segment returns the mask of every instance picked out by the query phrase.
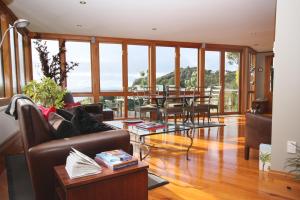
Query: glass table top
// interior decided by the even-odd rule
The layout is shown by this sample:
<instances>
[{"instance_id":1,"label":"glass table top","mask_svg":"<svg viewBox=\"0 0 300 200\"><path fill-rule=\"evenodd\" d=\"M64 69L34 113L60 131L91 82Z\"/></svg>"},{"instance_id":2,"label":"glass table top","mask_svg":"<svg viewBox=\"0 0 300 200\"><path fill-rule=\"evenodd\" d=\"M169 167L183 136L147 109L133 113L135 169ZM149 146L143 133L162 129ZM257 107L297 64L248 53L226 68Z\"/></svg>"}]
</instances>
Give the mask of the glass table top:
<instances>
[{"instance_id":1,"label":"glass table top","mask_svg":"<svg viewBox=\"0 0 300 200\"><path fill-rule=\"evenodd\" d=\"M146 136L158 134L163 134L173 132L186 131L190 130L190 127L183 124L177 123L178 124L173 123L169 123L167 124L156 122L162 125L158 127L148 128L141 128L137 126L140 123L125 123L124 120L116 120L112 121L108 121L104 122L104 123L113 128L118 129L125 129L129 131L129 132L139 136Z\"/></svg>"}]
</instances>

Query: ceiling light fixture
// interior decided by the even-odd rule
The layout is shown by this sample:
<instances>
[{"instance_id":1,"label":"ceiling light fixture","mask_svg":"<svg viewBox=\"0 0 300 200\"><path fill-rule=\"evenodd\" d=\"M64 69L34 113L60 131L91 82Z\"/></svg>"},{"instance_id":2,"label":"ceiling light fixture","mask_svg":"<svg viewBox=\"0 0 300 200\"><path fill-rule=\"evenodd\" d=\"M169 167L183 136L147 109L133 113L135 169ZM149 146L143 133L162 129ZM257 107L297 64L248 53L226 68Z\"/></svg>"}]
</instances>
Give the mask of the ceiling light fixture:
<instances>
[{"instance_id":1,"label":"ceiling light fixture","mask_svg":"<svg viewBox=\"0 0 300 200\"><path fill-rule=\"evenodd\" d=\"M83 0L81 0L80 3L80 4L84 5L88 3L87 2Z\"/></svg>"},{"instance_id":2,"label":"ceiling light fixture","mask_svg":"<svg viewBox=\"0 0 300 200\"><path fill-rule=\"evenodd\" d=\"M80 24L75 25L78 27L82 27L82 25Z\"/></svg>"},{"instance_id":3,"label":"ceiling light fixture","mask_svg":"<svg viewBox=\"0 0 300 200\"><path fill-rule=\"evenodd\" d=\"M151 29L154 31L156 31L158 29L154 27L154 28Z\"/></svg>"},{"instance_id":4,"label":"ceiling light fixture","mask_svg":"<svg viewBox=\"0 0 300 200\"><path fill-rule=\"evenodd\" d=\"M16 20L13 24L13 26L11 26L8 28L6 30L3 35L2 39L0 43L0 48L1 48L6 35L9 30L13 28L23 28L27 27L30 23L28 20L24 19L20 19Z\"/></svg>"}]
</instances>

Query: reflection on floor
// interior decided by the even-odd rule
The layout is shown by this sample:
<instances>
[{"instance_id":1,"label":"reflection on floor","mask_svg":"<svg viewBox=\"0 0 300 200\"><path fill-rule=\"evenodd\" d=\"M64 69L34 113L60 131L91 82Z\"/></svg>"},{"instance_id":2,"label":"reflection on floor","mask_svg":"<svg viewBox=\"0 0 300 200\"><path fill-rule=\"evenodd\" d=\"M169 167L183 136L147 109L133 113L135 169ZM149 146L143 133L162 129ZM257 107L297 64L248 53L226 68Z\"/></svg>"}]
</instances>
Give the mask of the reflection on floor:
<instances>
[{"instance_id":1,"label":"reflection on floor","mask_svg":"<svg viewBox=\"0 0 300 200\"><path fill-rule=\"evenodd\" d=\"M173 134L152 136L146 140L152 144L163 147L167 149L153 149L150 154L151 155L144 160L150 164L150 170L166 179L170 181L171 184L149 191L149 199L154 200L158 199L195 200L201 199L206 200L226 199L230 200L239 199L237 200L250 199L254 200L263 199L300 199L300 184L283 177L277 177L258 172L258 151L252 151L248 161L244 160L244 142L245 118L241 116L233 116L220 119L225 123L226 127L199 129L194 136L194 143L190 153L190 160L186 161L185 149L189 143L189 139L180 134ZM291 190L287 189L287 185L291 187ZM138 152L136 145L135 152Z\"/></svg>"},{"instance_id":2,"label":"reflection on floor","mask_svg":"<svg viewBox=\"0 0 300 200\"><path fill-rule=\"evenodd\" d=\"M151 172L161 176L169 181L169 184L149 191L149 200L213 200L243 200L247 199L254 200L260 200L264 199L273 200L300 199L300 184L282 176L276 176L265 173L258 172L258 151L251 151L250 160L244 160L244 142L245 118L242 116L226 116L225 118L221 118L221 122L224 122L227 126L218 128L217 127L201 129L195 132L193 146L190 152L190 160L187 162L185 153L186 147L189 143L189 139L182 135L178 134L158 135L149 137L146 141L169 150L153 149L145 161L149 163ZM6 176L5 172L0 175L0 200L8 200ZM3 160L0 158L0 167L3 167ZM16 144L14 151L21 152L20 148L16 148ZM135 145L135 153L138 154L137 146ZM287 190L287 185L291 188Z\"/></svg>"}]
</instances>

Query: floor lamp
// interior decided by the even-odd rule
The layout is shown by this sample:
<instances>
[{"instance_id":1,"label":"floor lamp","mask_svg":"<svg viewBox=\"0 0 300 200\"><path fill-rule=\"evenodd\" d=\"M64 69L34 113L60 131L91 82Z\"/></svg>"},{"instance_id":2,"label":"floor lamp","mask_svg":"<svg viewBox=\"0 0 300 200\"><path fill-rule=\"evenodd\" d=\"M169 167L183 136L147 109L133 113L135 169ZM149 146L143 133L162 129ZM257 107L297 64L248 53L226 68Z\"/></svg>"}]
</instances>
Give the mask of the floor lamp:
<instances>
[{"instance_id":1,"label":"floor lamp","mask_svg":"<svg viewBox=\"0 0 300 200\"><path fill-rule=\"evenodd\" d=\"M30 23L28 20L24 19L20 19L16 20L13 24L13 26L11 26L8 28L7 29L4 33L0 44L0 50L2 47L2 45L6 35L9 30L13 28L23 28L27 27Z\"/></svg>"}]
</instances>

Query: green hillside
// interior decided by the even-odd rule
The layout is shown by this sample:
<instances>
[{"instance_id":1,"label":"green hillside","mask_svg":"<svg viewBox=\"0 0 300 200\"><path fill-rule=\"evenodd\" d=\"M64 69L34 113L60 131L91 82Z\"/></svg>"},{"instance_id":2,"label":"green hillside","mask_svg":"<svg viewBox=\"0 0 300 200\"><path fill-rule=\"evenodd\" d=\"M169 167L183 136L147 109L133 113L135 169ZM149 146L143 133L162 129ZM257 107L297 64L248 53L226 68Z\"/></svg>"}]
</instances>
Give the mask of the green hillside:
<instances>
[{"instance_id":1,"label":"green hillside","mask_svg":"<svg viewBox=\"0 0 300 200\"><path fill-rule=\"evenodd\" d=\"M195 67L189 67L185 68L181 68L180 71L180 86L183 87L189 87L196 86L197 78L197 68ZM219 71L205 70L205 86L208 87L215 85L219 85ZM238 80L236 76L238 76L238 72L236 71L226 71L225 82L226 88L238 89L238 84L236 80ZM157 84L160 85L174 85L174 72L172 72L158 78L157 79ZM146 73L141 73L141 78L139 78L134 81L132 86L140 85L144 86L147 84L148 78Z\"/></svg>"}]
</instances>

